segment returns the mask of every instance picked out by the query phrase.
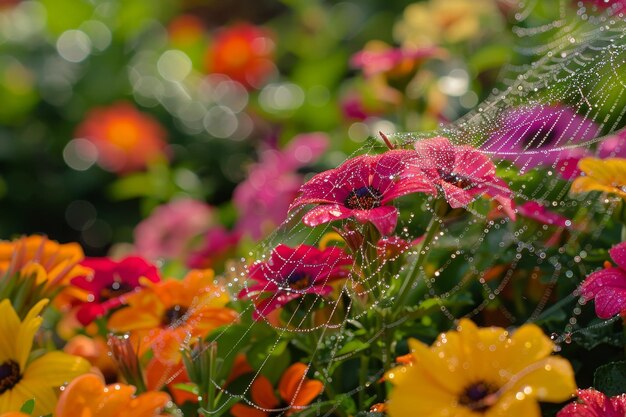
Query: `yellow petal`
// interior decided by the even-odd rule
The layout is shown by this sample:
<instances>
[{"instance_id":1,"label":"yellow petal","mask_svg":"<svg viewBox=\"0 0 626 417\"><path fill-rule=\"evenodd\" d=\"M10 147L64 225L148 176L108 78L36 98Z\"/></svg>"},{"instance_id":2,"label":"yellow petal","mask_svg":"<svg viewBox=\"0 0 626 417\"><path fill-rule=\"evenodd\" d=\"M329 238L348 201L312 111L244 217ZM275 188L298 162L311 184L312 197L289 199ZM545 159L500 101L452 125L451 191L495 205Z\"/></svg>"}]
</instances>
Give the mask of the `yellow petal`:
<instances>
[{"instance_id":1,"label":"yellow petal","mask_svg":"<svg viewBox=\"0 0 626 417\"><path fill-rule=\"evenodd\" d=\"M14 387L15 398L19 398L21 403L17 409L20 409L24 402L31 399L35 399L35 404L33 412L33 416L40 416L49 414L53 412L57 399L55 392L50 385L45 382L35 382L23 380Z\"/></svg>"},{"instance_id":2,"label":"yellow petal","mask_svg":"<svg viewBox=\"0 0 626 417\"><path fill-rule=\"evenodd\" d=\"M36 359L28 366L23 374L23 381L45 382L50 387L57 387L69 382L79 375L87 372L90 368L89 362L82 358L77 356L73 356L59 351L52 351Z\"/></svg>"},{"instance_id":3,"label":"yellow petal","mask_svg":"<svg viewBox=\"0 0 626 417\"><path fill-rule=\"evenodd\" d=\"M509 417L513 416L518 417L541 417L541 411L537 402L534 398L525 396L517 398L513 395L506 395L485 413L484 417Z\"/></svg>"},{"instance_id":4,"label":"yellow petal","mask_svg":"<svg viewBox=\"0 0 626 417\"><path fill-rule=\"evenodd\" d=\"M536 398L541 401L554 402L562 402L571 398L574 394L577 388L575 382L573 369L568 361L560 357L553 356L537 362L520 371L510 382L510 386L505 390L516 394L528 396Z\"/></svg>"},{"instance_id":5,"label":"yellow petal","mask_svg":"<svg viewBox=\"0 0 626 417\"><path fill-rule=\"evenodd\" d=\"M20 327L20 320L12 306L9 299L5 299L0 302L0 317L3 317L0 321L0 335L4 335L0 339L0 364L10 359L16 360L17 358L15 340L11 337L6 337L6 335L14 335L18 334ZM28 350L30 350L30 346L29 344Z\"/></svg>"},{"instance_id":6,"label":"yellow petal","mask_svg":"<svg viewBox=\"0 0 626 417\"><path fill-rule=\"evenodd\" d=\"M547 337L539 327L533 324L528 324L521 327L514 332L511 338L512 343L508 350L507 355L510 361L509 368L513 375L533 363L549 356L554 351L554 345L551 340Z\"/></svg>"},{"instance_id":7,"label":"yellow petal","mask_svg":"<svg viewBox=\"0 0 626 417\"><path fill-rule=\"evenodd\" d=\"M39 315L44 307L48 303L48 299L43 299L33 306L27 314L17 332L15 341L16 345L15 352L15 359L18 363L22 372L25 368L27 360L30 354L34 337L40 326L43 320Z\"/></svg>"},{"instance_id":8,"label":"yellow petal","mask_svg":"<svg viewBox=\"0 0 626 417\"><path fill-rule=\"evenodd\" d=\"M411 369L418 368L423 371L428 377L429 383L435 383L442 389L450 393L457 393L462 391L466 384L466 376L458 365L460 362L460 352L453 352L448 356L440 357L426 345L414 339L409 339L409 346L414 355L415 361Z\"/></svg>"},{"instance_id":9,"label":"yellow petal","mask_svg":"<svg viewBox=\"0 0 626 417\"><path fill-rule=\"evenodd\" d=\"M455 416L456 400L456 395L443 388L436 384L432 383L430 376L424 370L414 367L405 367L406 373L402 378L402 383L395 386L389 397L387 404L388 408L388 413L390 417L407 417L441 415L447 410L449 416ZM395 382L392 377L391 382Z\"/></svg>"}]
</instances>

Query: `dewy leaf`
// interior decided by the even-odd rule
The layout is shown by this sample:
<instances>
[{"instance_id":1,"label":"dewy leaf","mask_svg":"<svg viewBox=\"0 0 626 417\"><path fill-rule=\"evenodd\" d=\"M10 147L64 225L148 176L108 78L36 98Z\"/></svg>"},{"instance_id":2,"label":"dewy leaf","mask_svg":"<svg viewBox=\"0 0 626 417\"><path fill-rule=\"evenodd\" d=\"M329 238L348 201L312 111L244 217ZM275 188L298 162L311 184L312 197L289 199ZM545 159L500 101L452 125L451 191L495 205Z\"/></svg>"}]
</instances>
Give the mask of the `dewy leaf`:
<instances>
[{"instance_id":1,"label":"dewy leaf","mask_svg":"<svg viewBox=\"0 0 626 417\"><path fill-rule=\"evenodd\" d=\"M594 387L608 396L614 396L626 393L626 361L620 361L607 364L602 366L597 369L594 375Z\"/></svg>"}]
</instances>

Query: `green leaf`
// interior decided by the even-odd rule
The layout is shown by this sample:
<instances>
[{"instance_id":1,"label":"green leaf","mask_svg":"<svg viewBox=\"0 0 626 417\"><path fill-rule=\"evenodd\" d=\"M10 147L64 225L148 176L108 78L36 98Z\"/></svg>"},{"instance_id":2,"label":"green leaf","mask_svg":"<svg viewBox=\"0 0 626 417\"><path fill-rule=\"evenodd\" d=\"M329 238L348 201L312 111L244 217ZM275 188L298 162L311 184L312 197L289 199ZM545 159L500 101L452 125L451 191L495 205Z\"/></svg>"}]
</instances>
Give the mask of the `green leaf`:
<instances>
[{"instance_id":1,"label":"green leaf","mask_svg":"<svg viewBox=\"0 0 626 417\"><path fill-rule=\"evenodd\" d=\"M247 358L252 368L260 372L274 383L278 381L283 371L290 362L290 353L288 348L288 340L284 339L278 341L274 338L266 338L257 341L252 347L248 353Z\"/></svg>"},{"instance_id":2,"label":"green leaf","mask_svg":"<svg viewBox=\"0 0 626 417\"><path fill-rule=\"evenodd\" d=\"M608 396L614 396L626 393L626 361L620 361L607 364L602 366L597 369L594 375L594 385L596 389L604 393Z\"/></svg>"},{"instance_id":3,"label":"green leaf","mask_svg":"<svg viewBox=\"0 0 626 417\"><path fill-rule=\"evenodd\" d=\"M33 399L29 399L21 406L20 411L21 412L27 414L32 414L33 411L35 406L35 400Z\"/></svg>"},{"instance_id":4,"label":"green leaf","mask_svg":"<svg viewBox=\"0 0 626 417\"><path fill-rule=\"evenodd\" d=\"M338 356L344 355L346 354L364 350L368 348L369 344L361 341L359 340L351 340L342 347L337 353Z\"/></svg>"},{"instance_id":5,"label":"green leaf","mask_svg":"<svg viewBox=\"0 0 626 417\"><path fill-rule=\"evenodd\" d=\"M182 390L191 393L195 395L199 395L198 387L196 384L192 383L178 383L174 385L174 388Z\"/></svg>"}]
</instances>

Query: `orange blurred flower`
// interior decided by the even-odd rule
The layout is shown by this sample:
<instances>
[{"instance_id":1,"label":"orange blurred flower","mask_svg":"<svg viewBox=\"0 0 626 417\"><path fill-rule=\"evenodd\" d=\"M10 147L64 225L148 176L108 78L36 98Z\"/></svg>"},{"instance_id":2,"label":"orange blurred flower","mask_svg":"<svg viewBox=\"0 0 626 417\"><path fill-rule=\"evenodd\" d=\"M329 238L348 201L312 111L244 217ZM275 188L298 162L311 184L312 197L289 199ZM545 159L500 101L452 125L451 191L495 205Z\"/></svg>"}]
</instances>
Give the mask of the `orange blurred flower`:
<instances>
[{"instance_id":1,"label":"orange blurred flower","mask_svg":"<svg viewBox=\"0 0 626 417\"><path fill-rule=\"evenodd\" d=\"M114 360L109 353L109 349L106 342L100 337L91 338L83 335L77 335L68 341L68 343L64 346L63 351L68 354L81 357L85 359L102 374L103 378L108 382L114 382L117 378L117 366Z\"/></svg>"},{"instance_id":2,"label":"orange blurred flower","mask_svg":"<svg viewBox=\"0 0 626 417\"><path fill-rule=\"evenodd\" d=\"M170 400L169 396L162 392L147 392L135 397L135 387L124 384L114 384L105 386L99 376L92 374L85 374L73 380L65 389L61 395L55 410L55 417L74 417L79 416L102 417L150 417L157 416Z\"/></svg>"},{"instance_id":3,"label":"orange blurred flower","mask_svg":"<svg viewBox=\"0 0 626 417\"><path fill-rule=\"evenodd\" d=\"M183 47L198 42L203 36L205 28L203 22L199 17L189 14L185 14L176 17L170 22L167 28L170 40L172 44Z\"/></svg>"},{"instance_id":4,"label":"orange blurred flower","mask_svg":"<svg viewBox=\"0 0 626 417\"><path fill-rule=\"evenodd\" d=\"M158 283L148 283L146 288L127 297L128 306L117 311L109 319L108 328L116 332L131 332L131 335L139 345L139 356L143 355L148 348L152 348L154 354L160 361L168 363L177 363L181 360L180 348L186 341L206 337L214 328L234 322L238 316L234 310L224 307L231 300L224 288L215 284L213 270L191 270L182 281L169 280Z\"/></svg>"},{"instance_id":5,"label":"orange blurred flower","mask_svg":"<svg viewBox=\"0 0 626 417\"><path fill-rule=\"evenodd\" d=\"M166 132L156 119L139 111L129 103L119 102L108 107L94 108L88 112L83 122L77 127L76 136L90 141L96 146L98 153L97 162L104 169L118 173L123 173L140 170L146 167L148 163L165 156L164 151L166 144Z\"/></svg>"},{"instance_id":6,"label":"orange blurred flower","mask_svg":"<svg viewBox=\"0 0 626 417\"><path fill-rule=\"evenodd\" d=\"M307 365L300 363L296 363L287 368L281 378L278 385L278 390L280 398L276 396L271 383L268 379L261 375L256 378L252 384L251 389L251 397L257 408L241 404L236 404L231 408L230 413L235 417L268 417L277 414L268 410L282 411L289 415L300 411L313 401L323 390L324 384L320 381L306 378L306 373L308 369Z\"/></svg>"},{"instance_id":7,"label":"orange blurred flower","mask_svg":"<svg viewBox=\"0 0 626 417\"><path fill-rule=\"evenodd\" d=\"M190 383L191 381L182 363L172 364L159 361L157 358L152 358L148 363L145 369L146 386L148 390L160 390L166 386L178 406L188 402L198 403L198 396L186 390L176 388L176 384L183 384Z\"/></svg>"},{"instance_id":8,"label":"orange blurred flower","mask_svg":"<svg viewBox=\"0 0 626 417\"><path fill-rule=\"evenodd\" d=\"M205 66L208 72L224 74L247 87L258 88L267 80L274 70L273 58L274 52L274 43L270 34L265 29L245 23L241 23L224 29L217 34L212 45L208 50L205 59Z\"/></svg>"}]
</instances>

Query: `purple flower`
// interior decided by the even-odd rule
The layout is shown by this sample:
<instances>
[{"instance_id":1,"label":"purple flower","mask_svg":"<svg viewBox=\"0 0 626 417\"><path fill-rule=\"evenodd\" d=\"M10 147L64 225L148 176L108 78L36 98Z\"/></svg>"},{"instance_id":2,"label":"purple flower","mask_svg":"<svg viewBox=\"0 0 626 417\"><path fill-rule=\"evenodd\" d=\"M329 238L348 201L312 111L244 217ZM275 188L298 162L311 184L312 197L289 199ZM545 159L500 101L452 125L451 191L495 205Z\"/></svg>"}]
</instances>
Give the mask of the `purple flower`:
<instances>
[{"instance_id":1,"label":"purple flower","mask_svg":"<svg viewBox=\"0 0 626 417\"><path fill-rule=\"evenodd\" d=\"M589 300L594 298L596 314L603 319L607 319L619 313L626 313L626 242L622 242L608 251L612 259L617 265L617 267L612 267L609 262L604 269L595 272L589 275L581 285L581 291L584 298Z\"/></svg>"},{"instance_id":2,"label":"purple flower","mask_svg":"<svg viewBox=\"0 0 626 417\"><path fill-rule=\"evenodd\" d=\"M607 137L599 143L598 150L598 154L599 158L603 159L610 158L626 158L626 129L622 129L622 130L612 135Z\"/></svg>"},{"instance_id":3,"label":"purple flower","mask_svg":"<svg viewBox=\"0 0 626 417\"><path fill-rule=\"evenodd\" d=\"M515 108L505 112L500 119L498 128L482 147L484 151L496 157L510 160L525 170L539 165L551 165L572 157L572 152L579 152L573 146L596 137L599 131L598 126L593 122L575 113L567 107L554 105L539 105L534 107L523 107Z\"/></svg>"}]
</instances>

